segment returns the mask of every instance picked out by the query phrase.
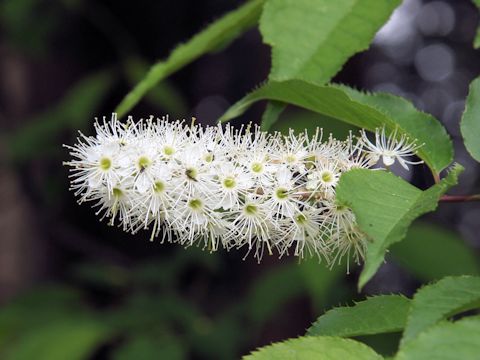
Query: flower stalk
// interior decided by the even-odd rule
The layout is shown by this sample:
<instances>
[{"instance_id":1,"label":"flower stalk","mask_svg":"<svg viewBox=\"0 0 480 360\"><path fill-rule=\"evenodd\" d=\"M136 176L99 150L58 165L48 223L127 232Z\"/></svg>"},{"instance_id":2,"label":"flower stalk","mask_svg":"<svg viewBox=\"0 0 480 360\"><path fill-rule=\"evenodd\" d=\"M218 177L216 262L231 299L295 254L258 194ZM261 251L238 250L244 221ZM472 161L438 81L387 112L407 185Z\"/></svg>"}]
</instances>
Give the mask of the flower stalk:
<instances>
[{"instance_id":1,"label":"flower stalk","mask_svg":"<svg viewBox=\"0 0 480 360\"><path fill-rule=\"evenodd\" d=\"M289 132L288 136L278 133L268 134L251 125L236 130L230 126L201 127L193 122L187 125L182 121L169 122L167 118L120 122L114 113L111 119L95 123L96 137L80 134L76 145L67 147L73 160L65 162L71 172L71 187L80 203L91 201L101 219L108 218L111 225L117 224L130 234L149 228L152 240L158 237L163 241L176 242L185 246L200 245L210 250L244 248L260 261L265 251L269 254L276 252L281 256L291 254L300 257L315 256L330 263L340 261L342 257L352 255L358 263L364 256L367 240L357 225L354 212L336 202L335 189L342 173L357 168L373 168L382 163L388 167L397 161L405 168L420 163L409 160L418 147L403 136L396 140L396 131L388 137L384 129L376 130L376 142L369 141L364 131L359 138L351 135L344 141L335 140L331 135L324 140L320 129L313 134Z\"/></svg>"}]
</instances>

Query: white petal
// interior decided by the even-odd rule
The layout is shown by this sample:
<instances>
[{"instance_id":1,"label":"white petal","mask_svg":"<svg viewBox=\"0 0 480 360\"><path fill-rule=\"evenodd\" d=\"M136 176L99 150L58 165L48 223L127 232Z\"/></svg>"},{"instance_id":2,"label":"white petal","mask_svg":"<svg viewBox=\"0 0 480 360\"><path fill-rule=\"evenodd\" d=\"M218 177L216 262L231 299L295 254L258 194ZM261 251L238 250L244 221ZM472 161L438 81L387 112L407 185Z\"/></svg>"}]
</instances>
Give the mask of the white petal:
<instances>
[{"instance_id":1,"label":"white petal","mask_svg":"<svg viewBox=\"0 0 480 360\"><path fill-rule=\"evenodd\" d=\"M288 169L287 167L281 167L277 172L277 179L280 184L288 184L290 181L292 177L292 173Z\"/></svg>"},{"instance_id":2,"label":"white petal","mask_svg":"<svg viewBox=\"0 0 480 360\"><path fill-rule=\"evenodd\" d=\"M390 156L384 155L382 156L382 160L385 166L390 166L394 164L395 160L395 158Z\"/></svg>"}]
</instances>

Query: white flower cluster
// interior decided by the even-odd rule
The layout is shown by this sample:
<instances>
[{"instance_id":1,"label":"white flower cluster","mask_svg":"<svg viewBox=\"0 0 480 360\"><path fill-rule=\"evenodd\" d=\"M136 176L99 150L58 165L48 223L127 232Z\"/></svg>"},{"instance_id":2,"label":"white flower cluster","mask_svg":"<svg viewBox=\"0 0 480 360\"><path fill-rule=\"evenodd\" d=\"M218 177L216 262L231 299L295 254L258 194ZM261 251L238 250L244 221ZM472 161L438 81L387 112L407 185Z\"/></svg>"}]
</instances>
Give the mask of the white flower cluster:
<instances>
[{"instance_id":1,"label":"white flower cluster","mask_svg":"<svg viewBox=\"0 0 480 360\"><path fill-rule=\"evenodd\" d=\"M167 118L142 120L135 123L130 119L124 124L113 114L111 121L95 122L97 135L93 137L81 134L77 144L69 149L73 160L66 162L71 171L71 188L79 198L79 202L92 201L102 219L108 217L112 226L117 220L125 231L134 233L142 229L151 229L152 238L161 235L161 239L186 245L202 244L211 251L217 250L220 245L227 249L245 247L260 260L265 250L271 255L275 248L280 255L292 253L300 257L317 255L321 260L334 261L352 253L358 262L363 256L367 240L357 226L353 212L335 202L335 189L341 174L353 168L371 168L381 159L387 167L397 160L403 165L414 164L404 157L415 154L417 146L402 137L399 142L393 137L387 138L384 130L377 131L377 141L372 144L363 131L360 138L350 137L343 142L330 137L323 143L321 130L313 134L304 133L283 135L279 133L267 134L249 126L236 131L230 126L203 127L181 121L169 122Z\"/></svg>"}]
</instances>

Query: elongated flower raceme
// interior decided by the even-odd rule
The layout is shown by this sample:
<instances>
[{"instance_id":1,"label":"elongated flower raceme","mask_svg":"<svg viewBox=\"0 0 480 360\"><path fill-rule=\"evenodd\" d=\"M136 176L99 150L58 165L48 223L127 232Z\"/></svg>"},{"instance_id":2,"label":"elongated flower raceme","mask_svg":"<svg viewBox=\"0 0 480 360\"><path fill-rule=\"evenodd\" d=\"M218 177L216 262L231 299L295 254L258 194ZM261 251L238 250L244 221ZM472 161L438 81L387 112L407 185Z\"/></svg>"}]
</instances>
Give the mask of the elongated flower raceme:
<instances>
[{"instance_id":1,"label":"elongated flower raceme","mask_svg":"<svg viewBox=\"0 0 480 360\"><path fill-rule=\"evenodd\" d=\"M71 169L71 188L81 203L91 201L101 219L108 218L110 225L118 224L127 232L135 233L143 229L151 230L151 240L159 236L162 241L177 242L185 246L201 244L212 252L220 248L245 248L260 260L265 252L283 255L292 254L299 257L316 256L329 262L352 254L358 263L363 257L367 240L356 224L355 216L351 210L336 203L335 189L342 173L354 168L373 168L381 157L388 157L388 166L397 159L402 166L415 163L404 158L415 154L416 146L403 137L398 141L393 137L387 138L384 129L377 131L377 145L369 141L364 132L358 140L351 135L344 142L330 136L323 143L320 129L313 134L289 132L288 136L279 133L269 134L251 126L237 130L229 126L203 127L181 121L169 122L167 118L141 120L135 123L131 118L122 124L113 113L111 121L95 122L96 137L81 134L76 145L67 147L73 159L64 163Z\"/></svg>"}]
</instances>

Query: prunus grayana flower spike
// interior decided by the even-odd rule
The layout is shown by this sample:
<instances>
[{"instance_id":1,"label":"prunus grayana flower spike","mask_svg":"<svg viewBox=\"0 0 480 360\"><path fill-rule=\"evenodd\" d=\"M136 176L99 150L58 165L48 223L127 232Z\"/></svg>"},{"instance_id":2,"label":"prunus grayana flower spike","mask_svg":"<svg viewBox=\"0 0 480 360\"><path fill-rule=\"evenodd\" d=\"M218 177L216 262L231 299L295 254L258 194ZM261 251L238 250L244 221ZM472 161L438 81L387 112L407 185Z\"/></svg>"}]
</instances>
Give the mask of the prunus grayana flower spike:
<instances>
[{"instance_id":1,"label":"prunus grayana flower spike","mask_svg":"<svg viewBox=\"0 0 480 360\"><path fill-rule=\"evenodd\" d=\"M357 263L363 258L367 240L356 224L355 216L351 210L336 203L335 189L342 173L355 168L374 168L380 159L388 166L397 160L404 167L419 163L407 160L419 148L403 136L397 141L395 132L389 137L384 129L377 129L375 142L371 142L363 130L358 138L351 135L344 141L335 140L330 134L324 141L320 128L314 134L290 132L286 135L262 132L257 126L247 126L236 130L229 125L206 127L181 121L169 122L168 118L121 122L114 113L111 120L104 119L95 123L96 137L80 134L77 144L68 147L72 160L63 163L70 167L71 187L80 203L90 201L101 219L107 218L111 225L118 224L127 232L135 233L142 229L150 229L152 241L155 237L187 246L200 244L212 251L222 247L227 249L245 248L260 261L265 252L283 255L292 254L299 257L314 256L332 263L351 253Z\"/></svg>"}]
</instances>

